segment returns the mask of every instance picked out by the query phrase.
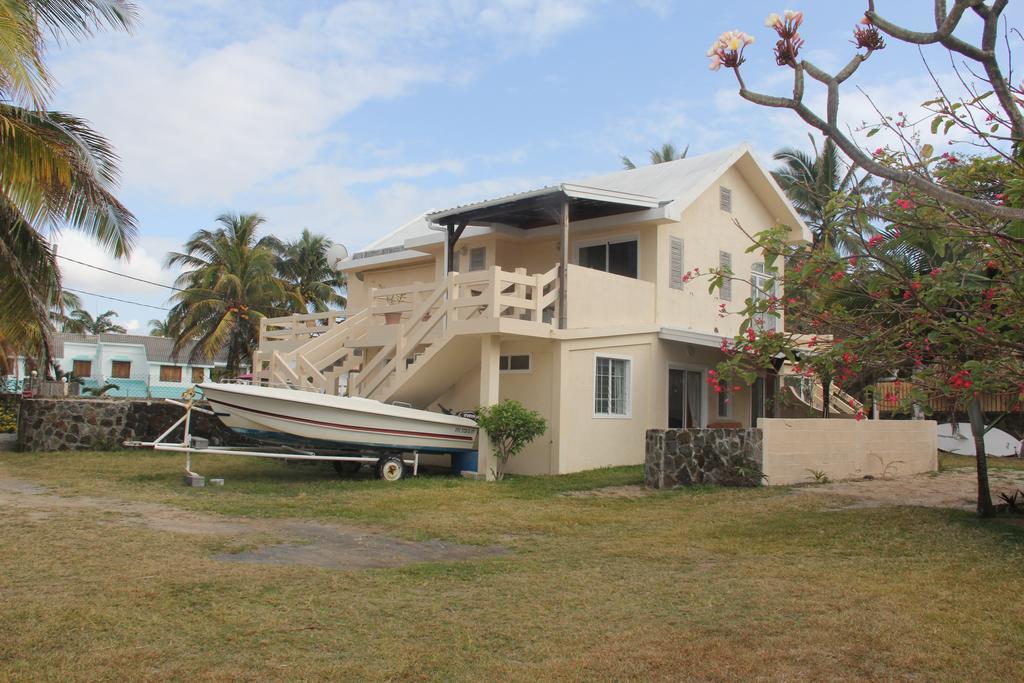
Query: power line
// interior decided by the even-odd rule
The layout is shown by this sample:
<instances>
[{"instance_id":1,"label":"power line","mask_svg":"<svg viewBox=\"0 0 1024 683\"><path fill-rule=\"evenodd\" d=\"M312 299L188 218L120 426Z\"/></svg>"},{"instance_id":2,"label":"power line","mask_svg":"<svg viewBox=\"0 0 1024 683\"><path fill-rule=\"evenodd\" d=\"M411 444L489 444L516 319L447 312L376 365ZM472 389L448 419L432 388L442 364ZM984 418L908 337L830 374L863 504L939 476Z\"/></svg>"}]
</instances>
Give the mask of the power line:
<instances>
[{"instance_id":1,"label":"power line","mask_svg":"<svg viewBox=\"0 0 1024 683\"><path fill-rule=\"evenodd\" d=\"M63 287L63 289L69 291L89 296L93 296L123 303L165 311L170 311L171 309L164 307L157 306L121 299L114 297L94 293L68 287Z\"/></svg>"},{"instance_id":2,"label":"power line","mask_svg":"<svg viewBox=\"0 0 1024 683\"><path fill-rule=\"evenodd\" d=\"M155 282L137 277L121 273L98 266L80 261L57 253L58 257L74 263L115 275L140 282L176 291L186 291L174 286Z\"/></svg>"}]
</instances>

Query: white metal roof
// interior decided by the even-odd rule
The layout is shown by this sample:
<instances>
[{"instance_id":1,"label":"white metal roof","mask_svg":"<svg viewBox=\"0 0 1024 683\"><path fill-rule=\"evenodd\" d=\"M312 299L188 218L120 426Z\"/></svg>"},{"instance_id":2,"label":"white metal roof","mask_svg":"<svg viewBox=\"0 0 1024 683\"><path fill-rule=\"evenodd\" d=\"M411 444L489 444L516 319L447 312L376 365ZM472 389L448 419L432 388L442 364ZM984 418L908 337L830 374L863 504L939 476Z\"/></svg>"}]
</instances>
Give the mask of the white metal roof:
<instances>
[{"instance_id":1,"label":"white metal roof","mask_svg":"<svg viewBox=\"0 0 1024 683\"><path fill-rule=\"evenodd\" d=\"M698 156L599 175L568 183L560 184L423 214L354 255L345 265L351 267L406 259L425 254L410 247L420 247L439 241L440 235L431 230L432 224L450 214L550 193L564 192L568 196L576 196L628 203L637 206L638 210L670 203L674 215L678 215L712 185L731 167L741 161L756 191L762 195L776 217L796 226L805 239L810 239L809 231L772 177L746 143L731 148ZM490 228L479 228L485 233Z\"/></svg>"}]
</instances>

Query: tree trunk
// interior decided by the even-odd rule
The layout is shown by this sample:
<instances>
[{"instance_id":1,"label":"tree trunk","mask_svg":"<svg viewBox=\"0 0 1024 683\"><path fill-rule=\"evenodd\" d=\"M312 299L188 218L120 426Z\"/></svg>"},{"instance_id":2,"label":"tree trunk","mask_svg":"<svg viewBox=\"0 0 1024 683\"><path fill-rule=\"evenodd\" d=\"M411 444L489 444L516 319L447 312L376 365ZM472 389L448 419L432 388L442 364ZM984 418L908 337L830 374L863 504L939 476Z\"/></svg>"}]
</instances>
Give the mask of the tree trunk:
<instances>
[{"instance_id":1,"label":"tree trunk","mask_svg":"<svg viewBox=\"0 0 1024 683\"><path fill-rule=\"evenodd\" d=\"M237 342L233 337L229 340L228 355L226 361L226 374L232 377L237 377L238 373L238 359Z\"/></svg>"},{"instance_id":2,"label":"tree trunk","mask_svg":"<svg viewBox=\"0 0 1024 683\"><path fill-rule=\"evenodd\" d=\"M984 417L980 401L977 397L972 397L968 405L968 414L975 445L977 476L977 513L979 517L985 518L994 516L994 510L989 486L984 439L985 430Z\"/></svg>"}]
</instances>

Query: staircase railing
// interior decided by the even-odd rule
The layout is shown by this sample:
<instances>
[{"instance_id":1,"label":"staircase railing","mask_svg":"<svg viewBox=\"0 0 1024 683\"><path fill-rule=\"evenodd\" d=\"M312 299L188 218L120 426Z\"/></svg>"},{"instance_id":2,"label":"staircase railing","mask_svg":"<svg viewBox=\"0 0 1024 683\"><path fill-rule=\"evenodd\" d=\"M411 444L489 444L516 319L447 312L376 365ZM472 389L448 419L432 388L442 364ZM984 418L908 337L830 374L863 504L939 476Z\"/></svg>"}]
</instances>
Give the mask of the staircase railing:
<instances>
[{"instance_id":1,"label":"staircase railing","mask_svg":"<svg viewBox=\"0 0 1024 683\"><path fill-rule=\"evenodd\" d=\"M443 338L455 323L469 320L507 318L547 323L557 319L557 278L558 266L545 273L527 276L525 269L508 272L496 267L489 270L450 275L428 292L421 286L408 289L401 305L393 302L403 295L402 288L373 291L374 298L384 299L384 304L371 304L370 317L400 313L404 316L392 341L381 347L350 384L350 393L370 398L387 386L396 388L413 372L427 360L432 348Z\"/></svg>"},{"instance_id":2,"label":"staircase railing","mask_svg":"<svg viewBox=\"0 0 1024 683\"><path fill-rule=\"evenodd\" d=\"M811 379L795 375L786 375L783 379L785 385L790 387L798 398L816 411L821 411L824 404L824 388L821 382L816 379ZM854 415L858 411L864 409L862 403L833 384L829 396L829 405L832 412L850 415Z\"/></svg>"},{"instance_id":3,"label":"staircase railing","mask_svg":"<svg viewBox=\"0 0 1024 683\"><path fill-rule=\"evenodd\" d=\"M257 357L257 370L254 374L254 382L291 386L298 389L325 391L332 390L332 380L325 371L343 361L341 366L350 365L355 353L355 349L345 345L364 334L369 317L364 310L345 319L342 323L316 326L303 324L310 320L322 320L327 314L298 315L296 324L289 326L281 319L274 320L281 326L268 332L268 336L279 342L283 336L294 342L301 340L304 331L306 341L294 348L284 351L273 348L268 351L261 350Z\"/></svg>"},{"instance_id":4,"label":"staircase railing","mask_svg":"<svg viewBox=\"0 0 1024 683\"><path fill-rule=\"evenodd\" d=\"M280 346L282 342L286 345L293 342L303 342L310 338L318 336L342 324L349 317L346 311L342 310L329 311L272 318L265 318L260 321L260 333L259 344L262 350L272 345Z\"/></svg>"},{"instance_id":5,"label":"staircase railing","mask_svg":"<svg viewBox=\"0 0 1024 683\"><path fill-rule=\"evenodd\" d=\"M414 368L448 332L451 326L460 321L505 318L549 324L558 318L558 270L557 266L544 273L528 275L523 267L511 272L497 268L460 274L455 273L440 281L369 290L369 307L349 316L342 311L298 315L261 321L260 348L256 355L254 382L324 392L336 391L335 383L342 374L349 373L349 394L368 397L383 391L385 387L397 387ZM362 346L357 342L371 329L394 329L391 335L375 333ZM370 358L370 349L377 349Z\"/></svg>"}]
</instances>

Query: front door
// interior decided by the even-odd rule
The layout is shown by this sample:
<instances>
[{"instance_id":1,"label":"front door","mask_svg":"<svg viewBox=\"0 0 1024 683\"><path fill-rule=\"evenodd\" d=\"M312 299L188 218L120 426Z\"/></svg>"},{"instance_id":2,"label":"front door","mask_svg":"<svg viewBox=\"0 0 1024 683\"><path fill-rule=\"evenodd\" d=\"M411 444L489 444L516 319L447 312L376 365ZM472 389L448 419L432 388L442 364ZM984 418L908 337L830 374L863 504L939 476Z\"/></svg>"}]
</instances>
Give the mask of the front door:
<instances>
[{"instance_id":1,"label":"front door","mask_svg":"<svg viewBox=\"0 0 1024 683\"><path fill-rule=\"evenodd\" d=\"M669 429L692 428L698 428L703 426L703 388L702 373L698 371L670 368L669 372L668 411L668 425Z\"/></svg>"}]
</instances>

